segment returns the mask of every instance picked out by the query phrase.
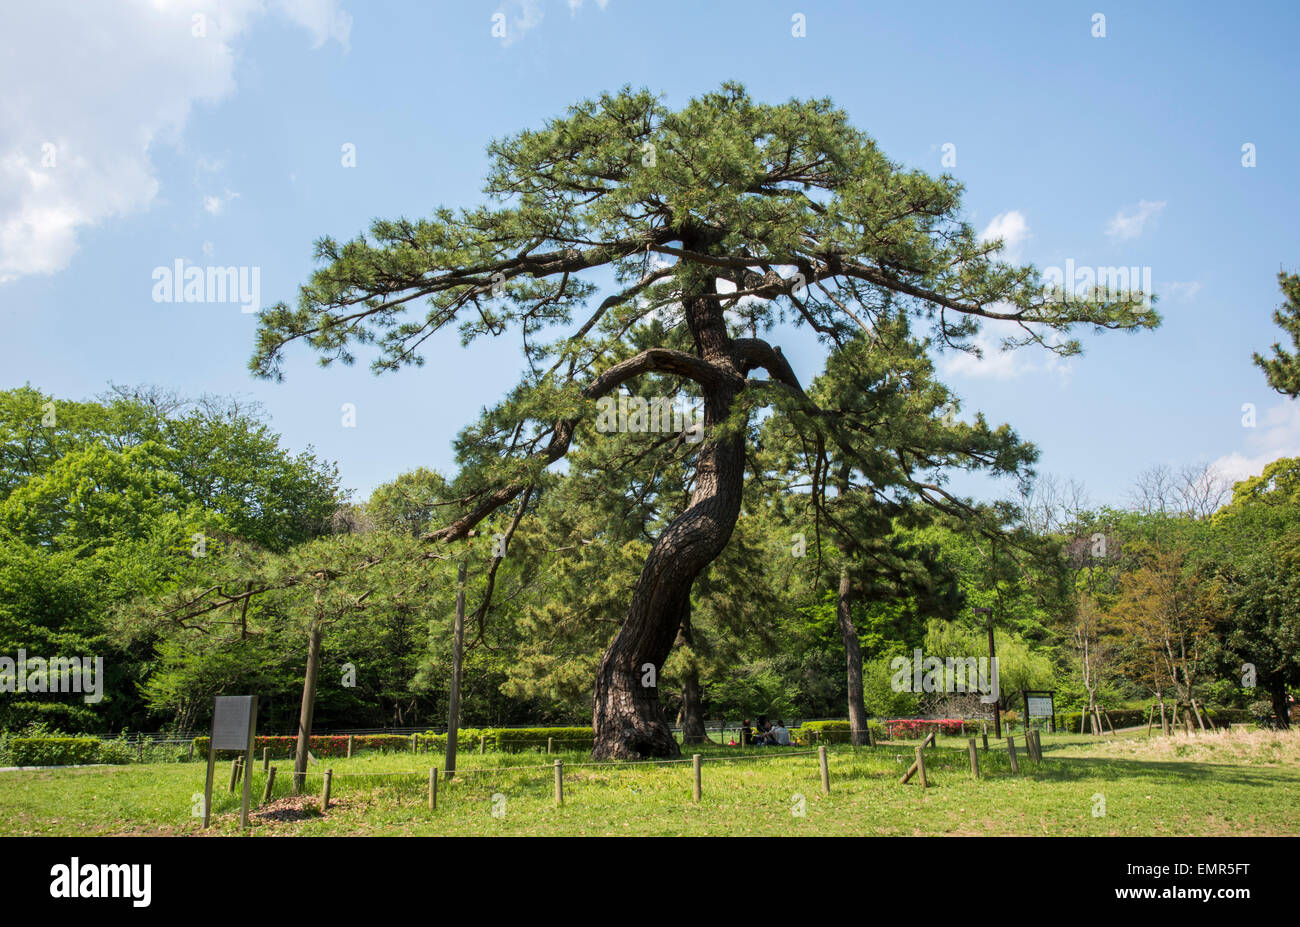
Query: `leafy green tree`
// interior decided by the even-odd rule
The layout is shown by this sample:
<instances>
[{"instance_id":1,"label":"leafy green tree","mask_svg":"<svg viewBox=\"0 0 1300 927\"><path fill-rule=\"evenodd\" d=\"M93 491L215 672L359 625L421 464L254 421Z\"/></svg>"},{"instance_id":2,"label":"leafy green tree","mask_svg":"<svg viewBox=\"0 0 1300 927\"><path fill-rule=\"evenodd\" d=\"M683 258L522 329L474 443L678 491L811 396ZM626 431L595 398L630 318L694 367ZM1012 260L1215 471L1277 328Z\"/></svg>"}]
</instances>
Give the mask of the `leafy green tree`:
<instances>
[{"instance_id":1,"label":"leafy green tree","mask_svg":"<svg viewBox=\"0 0 1300 927\"><path fill-rule=\"evenodd\" d=\"M1215 517L1216 546L1210 559L1221 597L1228 611L1222 642L1222 662L1229 678L1243 687L1256 687L1266 695L1280 727L1290 727L1290 692L1300 686L1300 458L1282 458L1266 466L1261 475L1235 484L1232 503Z\"/></svg>"}]
</instances>

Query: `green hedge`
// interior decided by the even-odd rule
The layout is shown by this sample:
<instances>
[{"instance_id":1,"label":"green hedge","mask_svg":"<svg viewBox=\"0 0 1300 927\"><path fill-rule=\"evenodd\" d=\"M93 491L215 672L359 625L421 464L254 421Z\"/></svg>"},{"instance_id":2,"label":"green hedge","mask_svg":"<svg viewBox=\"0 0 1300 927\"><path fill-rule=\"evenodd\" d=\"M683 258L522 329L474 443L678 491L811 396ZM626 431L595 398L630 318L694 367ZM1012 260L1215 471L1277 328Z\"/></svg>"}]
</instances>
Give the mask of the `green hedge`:
<instances>
[{"instance_id":1,"label":"green hedge","mask_svg":"<svg viewBox=\"0 0 1300 927\"><path fill-rule=\"evenodd\" d=\"M538 727L534 728L462 728L458 730L457 751L475 750L479 748L480 738L484 738L484 748L498 752L516 753L531 750L544 750L550 738L556 751L590 751L594 744L594 736L592 727ZM445 749L447 735L430 732L419 736L423 739L429 739L440 749Z\"/></svg>"},{"instance_id":2,"label":"green hedge","mask_svg":"<svg viewBox=\"0 0 1300 927\"><path fill-rule=\"evenodd\" d=\"M85 737L14 737L6 739L3 752L7 763L16 766L47 766L89 764L99 762L100 744L98 739Z\"/></svg>"},{"instance_id":3,"label":"green hedge","mask_svg":"<svg viewBox=\"0 0 1300 927\"><path fill-rule=\"evenodd\" d=\"M354 751L369 750L379 750L383 752L409 751L411 747L411 736L391 734L387 735L354 735ZM315 757L347 756L348 735L313 735L309 742L309 749ZM296 749L297 739L295 735L279 736L257 736L254 740L254 751L259 757L263 748L269 748L271 757L280 758L292 756ZM210 739L207 735L194 738L195 753L206 755Z\"/></svg>"},{"instance_id":4,"label":"green hedge","mask_svg":"<svg viewBox=\"0 0 1300 927\"><path fill-rule=\"evenodd\" d=\"M790 732L796 743L803 745L817 743L824 744L851 743L851 727L847 720L806 721ZM873 742L886 738L884 726L878 721L869 720L868 727Z\"/></svg>"}]
</instances>

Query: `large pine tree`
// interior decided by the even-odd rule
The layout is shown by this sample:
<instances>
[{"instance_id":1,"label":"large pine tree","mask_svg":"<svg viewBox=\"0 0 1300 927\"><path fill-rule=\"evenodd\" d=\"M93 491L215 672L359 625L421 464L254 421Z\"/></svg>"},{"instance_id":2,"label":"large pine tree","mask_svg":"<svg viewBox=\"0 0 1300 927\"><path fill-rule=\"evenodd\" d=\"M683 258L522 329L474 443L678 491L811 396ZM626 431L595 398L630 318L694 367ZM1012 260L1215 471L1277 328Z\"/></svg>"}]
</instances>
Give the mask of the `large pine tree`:
<instances>
[{"instance_id":1,"label":"large pine tree","mask_svg":"<svg viewBox=\"0 0 1300 927\"><path fill-rule=\"evenodd\" d=\"M439 330L455 325L465 340L517 330L524 340L526 366L519 386L458 438L462 495L457 517L427 540L442 543L460 541L485 517L524 494L578 440L598 440L595 401L651 373L691 381L704 403L704 436L694 452L690 505L657 536L630 595L624 620L599 665L594 694L595 754L602 757L670 756L678 753L647 667L661 668L679 633L694 580L728 543L741 506L749 416L761 404L799 413L806 425L845 445L863 439L809 400L779 347L758 336L785 320L813 328L831 349L902 314L930 320L937 343L971 351L981 318L1019 323L1019 344L1035 342L1063 354L1078 351L1077 342L1056 337L1078 322L1115 330L1153 326L1158 320L1142 293L1107 302L1045 293L1038 271L997 260L1001 241L983 242L959 216L959 183L899 169L828 100L756 104L739 85L728 84L671 112L649 92L626 90L574 105L565 116L492 145L485 206L458 212L443 208L426 220L375 221L369 234L341 244L326 238L316 248L323 265L303 288L297 309L282 304L262 313L252 369L261 376L280 377L282 353L292 341L306 341L327 362L352 362L357 345L374 347L377 372L422 362L420 351ZM634 334L653 318L662 343L628 352Z\"/></svg>"}]
</instances>

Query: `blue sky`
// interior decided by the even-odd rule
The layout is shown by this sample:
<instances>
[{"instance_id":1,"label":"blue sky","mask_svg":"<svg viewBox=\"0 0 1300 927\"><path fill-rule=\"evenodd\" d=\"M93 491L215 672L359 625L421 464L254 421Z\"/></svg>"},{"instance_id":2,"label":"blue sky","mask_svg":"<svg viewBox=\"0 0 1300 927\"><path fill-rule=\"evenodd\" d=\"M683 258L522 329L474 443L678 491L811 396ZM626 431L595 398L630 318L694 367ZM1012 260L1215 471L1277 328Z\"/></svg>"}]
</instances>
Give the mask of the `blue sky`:
<instances>
[{"instance_id":1,"label":"blue sky","mask_svg":"<svg viewBox=\"0 0 1300 927\"><path fill-rule=\"evenodd\" d=\"M334 0L141 1L106 4L93 14L74 1L10 6L0 15L0 73L7 89L0 128L0 389L28 383L65 398L88 398L112 382L160 384L186 393L234 393L260 400L290 447L315 446L360 494L416 465L449 470L453 435L516 380L521 361L516 338L462 349L453 334L429 346L426 366L375 378L365 364L320 370L307 350L290 350L284 384L257 382L246 372L256 317L231 304L155 303L152 271L175 262L259 267L262 304L295 299L317 236L351 237L376 217L413 216L479 201L487 141L560 114L569 103L627 83L656 90L670 106L736 78L762 101L829 96L897 162L936 174L948 170L966 185L966 219L1007 239L1011 256L1045 266L1149 266L1166 324L1154 333L1085 335L1085 355L1062 362L1031 348L977 362L944 356L939 369L970 410L1010 423L1043 451L1039 471L1084 482L1095 501L1122 503L1135 476L1150 465L1213 462L1238 478L1278 456L1300 454L1300 409L1269 390L1249 356L1276 341L1277 270L1300 268L1297 5L1289 3L998 4L509 2L439 4ZM788 355L806 382L822 362L808 338L781 333ZM356 404L356 428L342 427L342 404ZM1242 426L1244 403L1255 404L1256 427ZM506 38L491 35L496 12L505 14ZM1105 14L1105 37L1092 36L1097 9ZM807 35L791 35L794 15L804 14ZM356 167L342 166L345 144L355 145ZM943 167L944 144L955 146L956 165ZM1256 166L1242 166L1245 144L1254 145Z\"/></svg>"}]
</instances>

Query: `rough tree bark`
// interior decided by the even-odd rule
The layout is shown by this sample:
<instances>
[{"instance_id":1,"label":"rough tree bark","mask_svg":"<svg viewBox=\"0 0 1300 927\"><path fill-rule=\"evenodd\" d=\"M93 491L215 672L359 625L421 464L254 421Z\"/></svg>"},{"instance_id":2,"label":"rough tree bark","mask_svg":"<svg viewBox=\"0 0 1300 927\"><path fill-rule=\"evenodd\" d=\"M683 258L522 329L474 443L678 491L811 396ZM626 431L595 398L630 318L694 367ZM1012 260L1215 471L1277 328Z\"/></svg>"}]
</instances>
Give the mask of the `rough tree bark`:
<instances>
[{"instance_id":1,"label":"rough tree bark","mask_svg":"<svg viewBox=\"0 0 1300 927\"><path fill-rule=\"evenodd\" d=\"M741 508L745 456L744 429L725 428L748 367L727 331L724 314L713 287L702 282L684 290L683 307L699 358L723 375L702 384L705 437L697 454L694 490L687 509L669 524L653 544L634 589L626 618L599 664L593 699L594 757L603 758L675 757L681 754L658 699L657 677L673 646L694 579L721 553L730 538Z\"/></svg>"},{"instance_id":2,"label":"rough tree bark","mask_svg":"<svg viewBox=\"0 0 1300 927\"><path fill-rule=\"evenodd\" d=\"M693 661L683 670L682 683L682 706L680 720L684 744L708 743L702 708L702 697L698 671ZM675 643L677 647L692 647L694 642L691 624L691 608L688 594Z\"/></svg>"},{"instance_id":3,"label":"rough tree bark","mask_svg":"<svg viewBox=\"0 0 1300 927\"><path fill-rule=\"evenodd\" d=\"M851 732L851 744L864 746L867 742L867 715L864 699L862 658L859 640L851 617L852 585L847 563L841 568L837 602L837 621L846 652L848 714Z\"/></svg>"}]
</instances>

